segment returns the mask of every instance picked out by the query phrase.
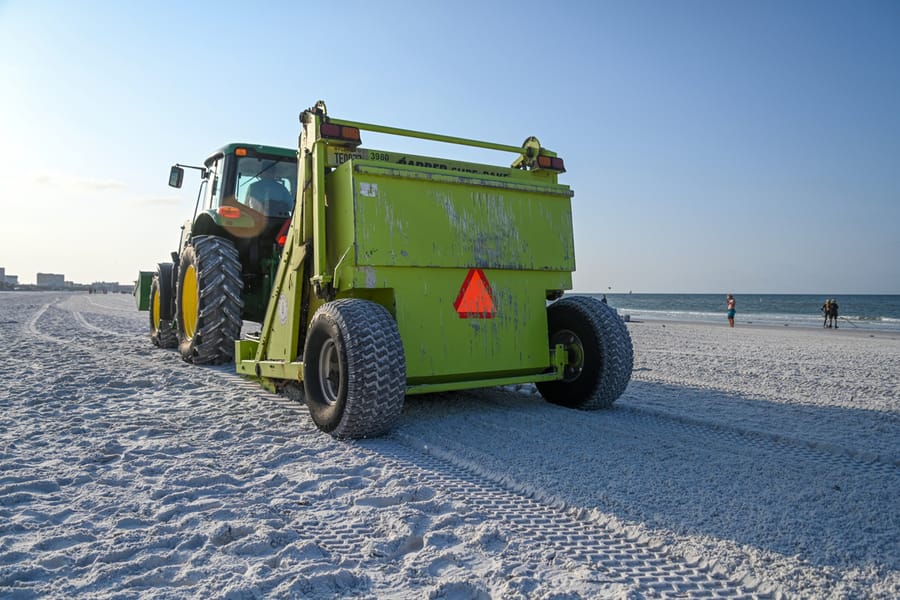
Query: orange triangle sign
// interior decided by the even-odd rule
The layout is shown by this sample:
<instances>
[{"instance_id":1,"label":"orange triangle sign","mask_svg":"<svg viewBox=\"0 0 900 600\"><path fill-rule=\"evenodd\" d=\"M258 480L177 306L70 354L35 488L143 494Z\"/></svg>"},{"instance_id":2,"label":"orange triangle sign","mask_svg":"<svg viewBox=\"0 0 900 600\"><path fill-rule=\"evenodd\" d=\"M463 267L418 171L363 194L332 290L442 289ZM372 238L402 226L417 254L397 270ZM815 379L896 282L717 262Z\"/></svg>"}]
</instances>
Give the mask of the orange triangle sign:
<instances>
[{"instance_id":1,"label":"orange triangle sign","mask_svg":"<svg viewBox=\"0 0 900 600\"><path fill-rule=\"evenodd\" d=\"M462 285L457 298L454 303L454 307L460 318L493 318L494 308L491 287L482 269L470 269Z\"/></svg>"}]
</instances>

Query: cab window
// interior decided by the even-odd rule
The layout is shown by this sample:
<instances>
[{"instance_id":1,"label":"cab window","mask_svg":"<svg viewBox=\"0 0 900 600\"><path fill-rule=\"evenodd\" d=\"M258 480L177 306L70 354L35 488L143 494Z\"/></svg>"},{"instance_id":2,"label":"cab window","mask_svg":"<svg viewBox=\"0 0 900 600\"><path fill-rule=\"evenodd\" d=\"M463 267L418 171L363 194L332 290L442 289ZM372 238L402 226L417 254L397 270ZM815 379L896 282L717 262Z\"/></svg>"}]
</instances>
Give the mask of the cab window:
<instances>
[{"instance_id":1,"label":"cab window","mask_svg":"<svg viewBox=\"0 0 900 600\"><path fill-rule=\"evenodd\" d=\"M294 161L260 157L241 157L237 164L235 188L235 197L236 201L270 217L290 217L293 210L296 193L296 178L297 166Z\"/></svg>"}]
</instances>

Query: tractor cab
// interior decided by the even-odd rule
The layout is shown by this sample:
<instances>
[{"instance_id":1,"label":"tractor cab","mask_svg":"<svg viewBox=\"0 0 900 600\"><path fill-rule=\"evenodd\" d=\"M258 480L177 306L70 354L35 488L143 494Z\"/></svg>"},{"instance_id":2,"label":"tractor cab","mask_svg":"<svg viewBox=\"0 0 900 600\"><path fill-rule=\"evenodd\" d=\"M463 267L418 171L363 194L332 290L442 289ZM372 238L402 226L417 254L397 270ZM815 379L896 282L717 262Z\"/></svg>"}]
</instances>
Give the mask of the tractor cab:
<instances>
[{"instance_id":1,"label":"tractor cab","mask_svg":"<svg viewBox=\"0 0 900 600\"><path fill-rule=\"evenodd\" d=\"M216 226L224 228L234 237L256 237L259 233L258 229L267 225L269 221L291 218L297 191L297 165L296 150L245 144L229 144L216 152L206 160L203 167L177 164L171 167L169 185L178 188L182 187L185 167L201 171L201 186L194 228ZM210 223L202 218L205 213ZM197 235L207 231L194 231Z\"/></svg>"},{"instance_id":2,"label":"tractor cab","mask_svg":"<svg viewBox=\"0 0 900 600\"><path fill-rule=\"evenodd\" d=\"M238 252L242 269L245 300L243 317L248 320L262 321L272 279L280 254L279 233L284 230L293 213L297 191L297 150L251 144L233 143L220 148L205 161L203 167L177 164L170 169L169 186L181 188L185 167L201 171L201 181L194 218L183 229L179 252L195 237L213 235L231 240Z\"/></svg>"}]
</instances>

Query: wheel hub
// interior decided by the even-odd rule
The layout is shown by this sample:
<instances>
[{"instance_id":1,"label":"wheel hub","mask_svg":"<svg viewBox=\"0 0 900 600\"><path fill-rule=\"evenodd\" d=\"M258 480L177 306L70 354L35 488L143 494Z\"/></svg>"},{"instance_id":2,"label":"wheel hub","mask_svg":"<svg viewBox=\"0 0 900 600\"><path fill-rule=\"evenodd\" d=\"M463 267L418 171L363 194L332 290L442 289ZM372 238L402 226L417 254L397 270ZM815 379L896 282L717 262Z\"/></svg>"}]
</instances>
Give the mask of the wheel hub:
<instances>
[{"instance_id":1,"label":"wheel hub","mask_svg":"<svg viewBox=\"0 0 900 600\"><path fill-rule=\"evenodd\" d=\"M157 332L160 327L160 313L161 307L160 296L158 292L153 295L153 299L151 311L151 320L153 332Z\"/></svg>"},{"instance_id":2,"label":"wheel hub","mask_svg":"<svg viewBox=\"0 0 900 600\"><path fill-rule=\"evenodd\" d=\"M565 347L567 357L563 373L563 381L568 382L576 380L580 375L584 366L584 351L582 342L578 336L571 330L563 329L554 333L551 338L551 348L561 344Z\"/></svg>"},{"instance_id":3,"label":"wheel hub","mask_svg":"<svg viewBox=\"0 0 900 600\"><path fill-rule=\"evenodd\" d=\"M181 295L181 317L185 338L192 339L196 333L199 316L199 295L198 291L199 287L196 269L193 265L189 265L184 273L183 282L183 289Z\"/></svg>"},{"instance_id":4,"label":"wheel hub","mask_svg":"<svg viewBox=\"0 0 900 600\"><path fill-rule=\"evenodd\" d=\"M330 405L334 405L340 397L343 365L340 359L338 347L333 339L327 339L322 346L319 356L319 381L323 399Z\"/></svg>"}]
</instances>

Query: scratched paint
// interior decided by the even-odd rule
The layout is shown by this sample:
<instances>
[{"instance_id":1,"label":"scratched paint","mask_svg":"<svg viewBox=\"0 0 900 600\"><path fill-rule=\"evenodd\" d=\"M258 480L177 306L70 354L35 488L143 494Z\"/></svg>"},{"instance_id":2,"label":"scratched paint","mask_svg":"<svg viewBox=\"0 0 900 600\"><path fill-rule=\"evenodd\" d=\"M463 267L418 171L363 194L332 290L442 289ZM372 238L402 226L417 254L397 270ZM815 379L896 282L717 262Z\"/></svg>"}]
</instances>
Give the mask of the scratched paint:
<instances>
[{"instance_id":1,"label":"scratched paint","mask_svg":"<svg viewBox=\"0 0 900 600\"><path fill-rule=\"evenodd\" d=\"M365 287L370 289L376 287L377 279L376 272L374 268L370 266L364 267L365 279Z\"/></svg>"},{"instance_id":2,"label":"scratched paint","mask_svg":"<svg viewBox=\"0 0 900 600\"><path fill-rule=\"evenodd\" d=\"M570 202L567 196L474 185L470 178L467 185L458 185L421 177L385 177L383 171L376 175L366 174L367 194L377 189L377 197L364 196L358 199L356 240L359 245L358 255L367 265L465 267L570 271L574 268Z\"/></svg>"}]
</instances>

